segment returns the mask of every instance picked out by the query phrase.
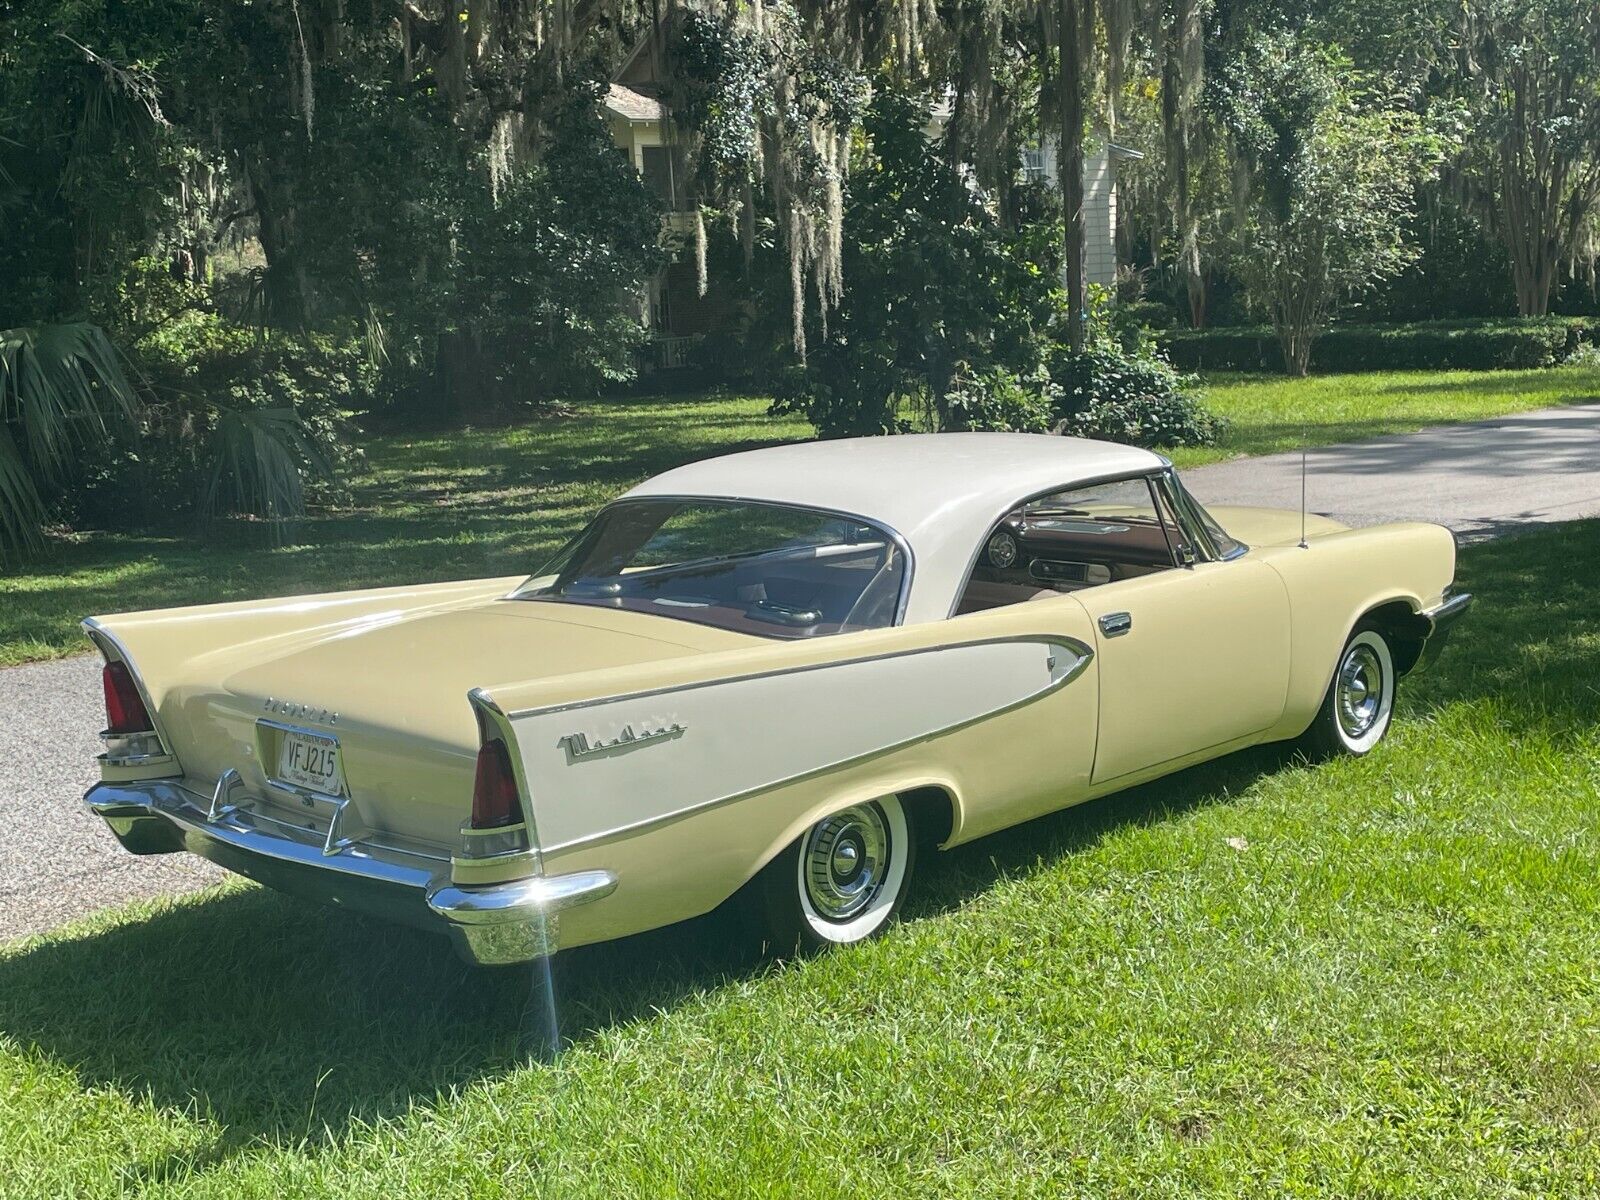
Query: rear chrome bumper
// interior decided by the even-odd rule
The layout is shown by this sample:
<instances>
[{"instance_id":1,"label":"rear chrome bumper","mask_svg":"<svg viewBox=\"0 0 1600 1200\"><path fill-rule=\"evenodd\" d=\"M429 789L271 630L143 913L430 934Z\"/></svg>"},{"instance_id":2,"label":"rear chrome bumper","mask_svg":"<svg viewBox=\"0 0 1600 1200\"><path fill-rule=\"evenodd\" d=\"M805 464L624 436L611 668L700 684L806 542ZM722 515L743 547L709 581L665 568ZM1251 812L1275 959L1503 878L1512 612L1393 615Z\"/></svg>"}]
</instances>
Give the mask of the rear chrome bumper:
<instances>
[{"instance_id":1,"label":"rear chrome bumper","mask_svg":"<svg viewBox=\"0 0 1600 1200\"><path fill-rule=\"evenodd\" d=\"M185 850L273 888L432 931L448 933L462 957L478 965L504 965L545 957L559 948L558 915L561 910L600 899L615 890L617 879L610 871L594 870L474 887L455 886L444 860L356 843L326 854L323 836L309 832L303 841L294 837L279 823L257 821L247 809L231 807L210 818L210 801L171 779L101 784L90 789L83 800L90 811L102 817L125 848L136 855Z\"/></svg>"},{"instance_id":2,"label":"rear chrome bumper","mask_svg":"<svg viewBox=\"0 0 1600 1200\"><path fill-rule=\"evenodd\" d=\"M1429 666L1437 659L1447 641L1452 628L1467 611L1473 602L1473 596L1468 593L1459 593L1445 599L1441 605L1418 614L1429 622L1429 628L1417 666L1419 670Z\"/></svg>"}]
</instances>

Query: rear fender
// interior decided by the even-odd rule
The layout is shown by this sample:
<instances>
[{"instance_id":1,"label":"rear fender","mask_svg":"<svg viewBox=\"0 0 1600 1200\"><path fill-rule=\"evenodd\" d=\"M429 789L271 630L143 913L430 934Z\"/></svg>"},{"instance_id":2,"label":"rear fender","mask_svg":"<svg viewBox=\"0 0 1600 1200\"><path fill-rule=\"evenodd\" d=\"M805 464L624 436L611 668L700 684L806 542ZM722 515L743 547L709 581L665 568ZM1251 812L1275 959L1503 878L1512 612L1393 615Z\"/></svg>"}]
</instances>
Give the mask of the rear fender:
<instances>
[{"instance_id":1,"label":"rear fender","mask_svg":"<svg viewBox=\"0 0 1600 1200\"><path fill-rule=\"evenodd\" d=\"M1092 647L1070 636L1023 631L1038 614L1018 611L751 650L699 659L699 678L649 685L687 670L681 661L646 665L627 693L518 709L497 695L511 722L545 869L553 873L605 868L620 880L614 897L572 917L562 936L590 942L703 914L727 899L814 822L842 808L890 795L915 795L917 804L932 803L946 845L961 841L1020 810L1059 806L1069 772L1087 784L1089 762L1046 765L1061 726L1093 728Z\"/></svg>"}]
</instances>

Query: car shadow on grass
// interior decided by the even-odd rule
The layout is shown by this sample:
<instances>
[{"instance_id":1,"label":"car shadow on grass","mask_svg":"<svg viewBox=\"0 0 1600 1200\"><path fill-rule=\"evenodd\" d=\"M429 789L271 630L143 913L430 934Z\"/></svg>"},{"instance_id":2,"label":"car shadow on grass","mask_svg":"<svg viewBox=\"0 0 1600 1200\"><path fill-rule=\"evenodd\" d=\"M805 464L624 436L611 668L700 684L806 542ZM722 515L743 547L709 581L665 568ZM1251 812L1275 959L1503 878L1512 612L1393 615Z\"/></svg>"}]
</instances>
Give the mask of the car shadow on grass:
<instances>
[{"instance_id":1,"label":"car shadow on grass","mask_svg":"<svg viewBox=\"0 0 1600 1200\"><path fill-rule=\"evenodd\" d=\"M607 1029L657 1018L686 1000L786 967L763 956L731 905L698 919L620 941L566 952L550 964L481 971L462 965L441 938L310 905L249 884L159 904L90 932L39 940L0 958L0 1034L74 1074L81 1090L113 1089L131 1104L204 1117L210 1126L199 1149L126 1165L140 1182L211 1169L240 1152L263 1144L336 1143L353 1124L395 1116L585 1042ZM1249 751L1139 789L1058 813L924 861L908 919L925 919L983 893L1001 879L1025 875L1087 848L1112 831L1230 798L1285 762L1283 751Z\"/></svg>"}]
</instances>

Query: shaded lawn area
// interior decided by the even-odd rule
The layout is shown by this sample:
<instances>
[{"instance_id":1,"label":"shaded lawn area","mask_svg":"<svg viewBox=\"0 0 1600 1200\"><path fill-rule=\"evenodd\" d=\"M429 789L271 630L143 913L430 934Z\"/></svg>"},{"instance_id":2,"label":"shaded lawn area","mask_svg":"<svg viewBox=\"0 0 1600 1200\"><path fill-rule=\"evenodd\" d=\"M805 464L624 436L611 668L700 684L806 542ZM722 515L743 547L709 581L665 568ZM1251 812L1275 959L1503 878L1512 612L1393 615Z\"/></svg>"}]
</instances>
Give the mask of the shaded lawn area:
<instances>
[{"instance_id":1,"label":"shaded lawn area","mask_svg":"<svg viewBox=\"0 0 1600 1200\"><path fill-rule=\"evenodd\" d=\"M0 666L88 650L76 622L97 613L384 585L530 573L557 550L605 501L650 475L698 458L807 436L811 427L796 419L767 417L768 398L674 397L600 401L577 406L577 416L509 427L376 437L367 442L369 470L353 480L354 506L286 523L282 529L256 522L220 521L207 530L148 535L97 533L61 543L50 557L15 574L0 574Z\"/></svg>"},{"instance_id":2,"label":"shaded lawn area","mask_svg":"<svg viewBox=\"0 0 1600 1200\"><path fill-rule=\"evenodd\" d=\"M907 922L877 942L778 967L742 954L721 915L557 960L552 1011L538 969L485 973L458 966L441 941L316 909L246 885L112 913L0 954L0 1195L196 1197L897 1195L957 1196L1593 1196L1600 1173L1600 670L1600 521L1467 549L1461 577L1480 602L1437 668L1405 683L1393 736L1369 758L1308 767L1265 747L1039 821L923 863ZM552 1063L539 1052L553 1023L566 1051Z\"/></svg>"},{"instance_id":3,"label":"shaded lawn area","mask_svg":"<svg viewBox=\"0 0 1600 1200\"><path fill-rule=\"evenodd\" d=\"M768 417L766 397L719 398L702 396L599 401L576 406L577 417L509 428L373 438L367 445L371 471L353 480L354 506L289 523L283 529L247 522L221 522L207 530L145 535L93 533L59 543L49 558L11 574L0 573L0 666L87 650L76 623L82 616L135 609L532 571L609 498L651 474L700 457L810 436L810 427L798 419ZM1382 373L1291 380L1280 377L1220 378L1208 387L1207 402L1234 423L1223 447L1174 452L1180 466L1299 447L1303 433L1313 445L1415 430L1430 425L1600 398L1600 368L1573 367L1539 371Z\"/></svg>"}]
</instances>

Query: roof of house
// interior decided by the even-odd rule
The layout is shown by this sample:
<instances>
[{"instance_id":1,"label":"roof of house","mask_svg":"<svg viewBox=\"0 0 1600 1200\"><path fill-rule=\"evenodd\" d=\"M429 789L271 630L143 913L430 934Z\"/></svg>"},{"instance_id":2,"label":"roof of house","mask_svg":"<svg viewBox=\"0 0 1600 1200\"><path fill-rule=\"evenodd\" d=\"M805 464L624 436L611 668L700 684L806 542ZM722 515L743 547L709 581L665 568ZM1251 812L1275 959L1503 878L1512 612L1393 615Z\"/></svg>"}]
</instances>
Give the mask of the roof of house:
<instances>
[{"instance_id":1,"label":"roof of house","mask_svg":"<svg viewBox=\"0 0 1600 1200\"><path fill-rule=\"evenodd\" d=\"M667 108L660 99L647 95L636 89L622 84L611 83L603 103L607 110L627 120L639 122L664 120Z\"/></svg>"},{"instance_id":2,"label":"roof of house","mask_svg":"<svg viewBox=\"0 0 1600 1200\"><path fill-rule=\"evenodd\" d=\"M943 619L965 578L979 544L1001 518L1024 500L1076 485L1160 469L1168 460L1150 451L1113 443L1057 436L1003 433L949 433L876 437L790 444L707 459L656 475L628 492L624 499L655 496L733 498L829 509L861 516L901 534L911 551L914 567L906 622Z\"/></svg>"}]
</instances>

